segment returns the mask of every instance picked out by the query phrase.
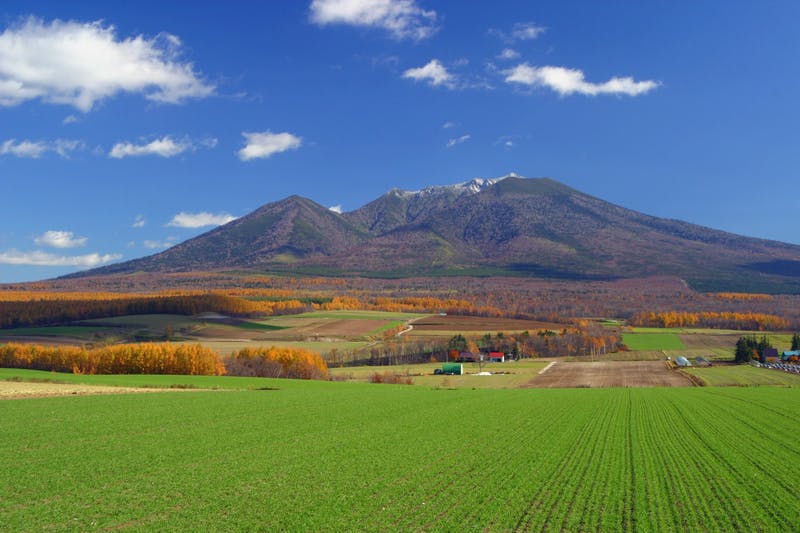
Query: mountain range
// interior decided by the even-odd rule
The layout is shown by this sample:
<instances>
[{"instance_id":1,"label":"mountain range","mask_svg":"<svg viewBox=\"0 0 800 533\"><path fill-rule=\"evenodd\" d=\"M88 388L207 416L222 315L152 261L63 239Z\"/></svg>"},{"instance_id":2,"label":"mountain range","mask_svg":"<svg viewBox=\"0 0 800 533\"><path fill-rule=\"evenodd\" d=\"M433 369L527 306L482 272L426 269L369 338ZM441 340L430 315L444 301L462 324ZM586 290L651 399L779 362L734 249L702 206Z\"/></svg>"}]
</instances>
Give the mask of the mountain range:
<instances>
[{"instance_id":1,"label":"mountain range","mask_svg":"<svg viewBox=\"0 0 800 533\"><path fill-rule=\"evenodd\" d=\"M207 271L236 269L293 274L392 277L462 275L507 275L580 280L639 278L656 275L678 276L700 290L730 290L776 292L800 292L800 246L741 236L672 219L659 218L633 211L578 191L549 178L525 178L513 174L497 179L478 179L450 186L436 186L417 191L394 189L353 212L339 213L297 195L263 206L249 214L157 254L84 272L76 276L154 272Z\"/></svg>"}]
</instances>

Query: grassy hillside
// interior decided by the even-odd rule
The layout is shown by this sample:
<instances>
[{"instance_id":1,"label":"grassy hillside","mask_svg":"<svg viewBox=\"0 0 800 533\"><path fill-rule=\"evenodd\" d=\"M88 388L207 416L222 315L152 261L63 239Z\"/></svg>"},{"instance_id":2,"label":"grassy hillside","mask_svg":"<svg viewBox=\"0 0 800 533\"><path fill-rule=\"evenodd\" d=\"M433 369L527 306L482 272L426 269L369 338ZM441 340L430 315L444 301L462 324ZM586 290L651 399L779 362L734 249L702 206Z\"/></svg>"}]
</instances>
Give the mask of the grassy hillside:
<instances>
[{"instance_id":1,"label":"grassy hillside","mask_svg":"<svg viewBox=\"0 0 800 533\"><path fill-rule=\"evenodd\" d=\"M669 531L789 531L800 522L799 507L754 496L796 494L800 490L796 446L800 389L634 389L521 391L443 390L381 385L275 381L276 390L228 391L14 400L0 402L4 454L0 458L0 524L9 531L54 529L219 530L404 530Z\"/></svg>"}]
</instances>

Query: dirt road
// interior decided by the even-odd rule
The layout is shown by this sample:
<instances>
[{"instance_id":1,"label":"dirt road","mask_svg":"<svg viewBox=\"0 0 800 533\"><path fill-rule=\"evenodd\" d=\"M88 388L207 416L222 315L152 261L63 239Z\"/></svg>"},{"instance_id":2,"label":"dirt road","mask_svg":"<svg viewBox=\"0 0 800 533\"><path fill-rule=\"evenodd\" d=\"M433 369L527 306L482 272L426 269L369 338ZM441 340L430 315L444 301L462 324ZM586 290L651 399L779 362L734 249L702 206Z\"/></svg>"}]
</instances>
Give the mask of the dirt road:
<instances>
[{"instance_id":1,"label":"dirt road","mask_svg":"<svg viewBox=\"0 0 800 533\"><path fill-rule=\"evenodd\" d=\"M7 399L36 398L58 396L83 395L112 394L175 391L175 389L137 388L75 384L5 381L0 381L0 400Z\"/></svg>"}]
</instances>

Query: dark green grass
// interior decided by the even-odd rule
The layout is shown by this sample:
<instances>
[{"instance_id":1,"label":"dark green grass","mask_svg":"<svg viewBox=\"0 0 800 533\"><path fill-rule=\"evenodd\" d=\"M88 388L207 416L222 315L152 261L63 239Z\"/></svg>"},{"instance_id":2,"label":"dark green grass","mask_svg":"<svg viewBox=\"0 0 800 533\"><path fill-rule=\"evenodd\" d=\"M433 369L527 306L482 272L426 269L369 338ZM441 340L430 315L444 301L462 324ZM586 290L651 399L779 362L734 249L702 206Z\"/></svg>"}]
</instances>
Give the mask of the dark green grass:
<instances>
[{"instance_id":1,"label":"dark green grass","mask_svg":"<svg viewBox=\"0 0 800 533\"><path fill-rule=\"evenodd\" d=\"M800 492L800 454L797 450L800 389L738 388L475 391L343 383L278 381L279 390L170 393L0 401L0 429L4 452L0 457L0 530L135 530L406 531L411 530L488 531L792 531L800 521L800 506L765 500L755 495L791 495Z\"/></svg>"},{"instance_id":2,"label":"dark green grass","mask_svg":"<svg viewBox=\"0 0 800 533\"><path fill-rule=\"evenodd\" d=\"M109 333L109 328L90 326L43 326L41 327L30 327L6 329L0 329L0 336L6 337L21 336L63 337L88 338L98 333Z\"/></svg>"}]
</instances>

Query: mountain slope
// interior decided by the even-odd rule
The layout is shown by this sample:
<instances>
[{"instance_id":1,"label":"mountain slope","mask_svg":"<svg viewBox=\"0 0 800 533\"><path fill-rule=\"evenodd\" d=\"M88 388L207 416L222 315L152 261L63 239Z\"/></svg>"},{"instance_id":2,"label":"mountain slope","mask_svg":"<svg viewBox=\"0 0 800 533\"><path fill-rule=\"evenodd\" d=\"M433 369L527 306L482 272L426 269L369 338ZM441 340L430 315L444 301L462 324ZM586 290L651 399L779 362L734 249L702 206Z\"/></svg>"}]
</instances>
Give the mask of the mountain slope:
<instances>
[{"instance_id":1,"label":"mountain slope","mask_svg":"<svg viewBox=\"0 0 800 533\"><path fill-rule=\"evenodd\" d=\"M207 270L237 268L308 273L391 276L461 274L511 274L573 279L633 278L654 275L676 275L702 289L800 291L800 246L744 237L683 222L644 215L585 194L547 178L527 179L512 174L496 180L476 180L452 186L430 187L416 192L393 190L351 213L337 214L309 200L294 196L265 206L248 215L156 255L91 271L95 274L121 272Z\"/></svg>"},{"instance_id":2,"label":"mountain slope","mask_svg":"<svg viewBox=\"0 0 800 533\"><path fill-rule=\"evenodd\" d=\"M354 245L368 237L362 229L351 224L338 214L310 200L297 196L292 196L278 202L267 204L249 214L155 255L102 268L92 271L99 274L122 273L136 271L183 271L246 267L250 268L262 265L283 265L292 264L318 256L325 256Z\"/></svg>"}]
</instances>

